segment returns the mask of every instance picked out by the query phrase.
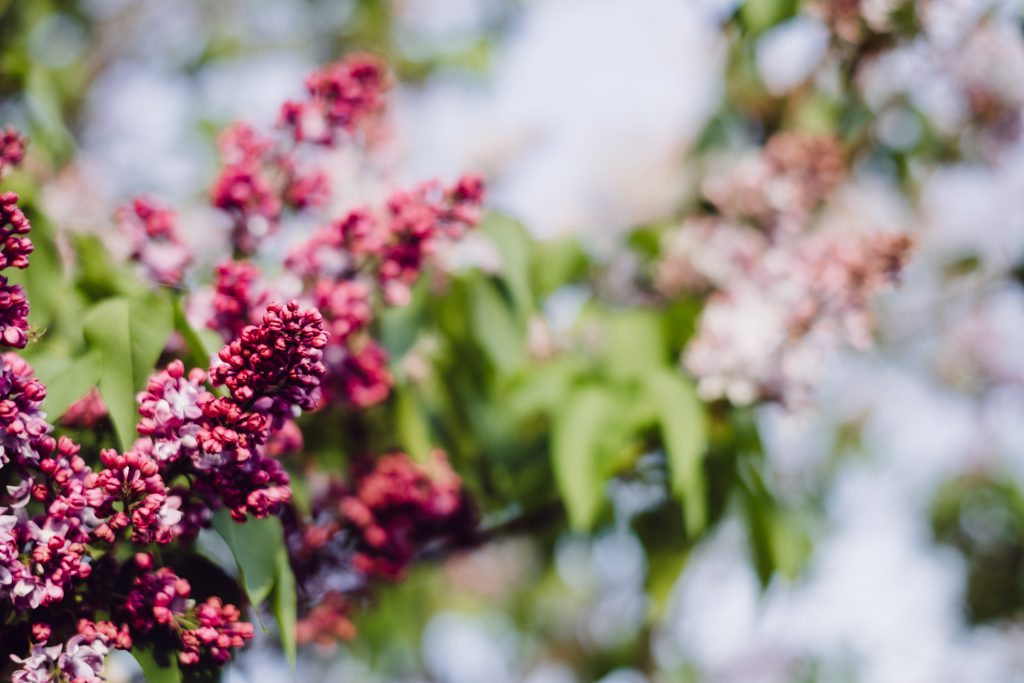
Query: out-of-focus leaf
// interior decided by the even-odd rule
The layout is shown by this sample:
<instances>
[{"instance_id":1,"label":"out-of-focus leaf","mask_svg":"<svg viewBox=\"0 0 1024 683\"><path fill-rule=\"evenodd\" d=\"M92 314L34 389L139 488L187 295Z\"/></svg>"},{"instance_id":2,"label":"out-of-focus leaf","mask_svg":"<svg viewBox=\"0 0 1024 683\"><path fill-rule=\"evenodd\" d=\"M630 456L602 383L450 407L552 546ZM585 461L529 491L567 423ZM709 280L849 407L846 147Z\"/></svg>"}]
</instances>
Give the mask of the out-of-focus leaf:
<instances>
[{"instance_id":1,"label":"out-of-focus leaf","mask_svg":"<svg viewBox=\"0 0 1024 683\"><path fill-rule=\"evenodd\" d=\"M747 523L747 530L753 563L762 586L766 586L776 570L791 579L796 576L809 555L811 547L809 538L796 517L788 514L781 508L766 486L761 475L752 463L747 463L740 471L743 507Z\"/></svg>"},{"instance_id":2,"label":"out-of-focus leaf","mask_svg":"<svg viewBox=\"0 0 1024 683\"><path fill-rule=\"evenodd\" d=\"M602 455L602 443L609 423L616 411L617 403L608 391L595 387L586 387L569 396L562 409L556 416L553 430L551 451L556 482L566 507L571 526L576 529L588 529L593 525L604 497L604 485L607 478L606 468Z\"/></svg>"},{"instance_id":3,"label":"out-of-focus leaf","mask_svg":"<svg viewBox=\"0 0 1024 683\"><path fill-rule=\"evenodd\" d=\"M158 663L152 651L148 649L142 649L132 648L131 654L141 668L147 683L181 683L182 676L174 656L168 657L164 665Z\"/></svg>"},{"instance_id":4,"label":"out-of-focus leaf","mask_svg":"<svg viewBox=\"0 0 1024 683\"><path fill-rule=\"evenodd\" d=\"M502 413L516 422L537 415L553 414L563 404L577 377L582 374L585 364L577 357L559 357L542 364L530 365L511 385L506 399L502 405Z\"/></svg>"},{"instance_id":5,"label":"out-of-focus leaf","mask_svg":"<svg viewBox=\"0 0 1024 683\"><path fill-rule=\"evenodd\" d=\"M757 35L795 14L797 0L748 0L740 7L740 18L745 29L752 35Z\"/></svg>"},{"instance_id":6,"label":"out-of-focus leaf","mask_svg":"<svg viewBox=\"0 0 1024 683\"><path fill-rule=\"evenodd\" d=\"M531 263L531 273L534 293L540 298L546 297L563 286L579 279L585 274L588 266L588 259L574 239L566 237L552 240L547 240L535 243Z\"/></svg>"},{"instance_id":7,"label":"out-of-focus leaf","mask_svg":"<svg viewBox=\"0 0 1024 683\"><path fill-rule=\"evenodd\" d=\"M482 230L493 242L501 255L502 265L502 276L508 286L521 320L525 321L533 310L535 301L530 282L530 237L522 225L508 217L493 212L488 214L482 226Z\"/></svg>"},{"instance_id":8,"label":"out-of-focus leaf","mask_svg":"<svg viewBox=\"0 0 1024 683\"><path fill-rule=\"evenodd\" d=\"M638 310L621 310L609 313L604 320L605 337L604 342L605 351L604 360L608 374L612 379L620 380L644 377L651 369L666 365L666 356L664 323L660 316L652 311Z\"/></svg>"},{"instance_id":9,"label":"out-of-focus leaf","mask_svg":"<svg viewBox=\"0 0 1024 683\"><path fill-rule=\"evenodd\" d=\"M171 306L166 298L152 293L134 298L119 297L103 301L87 312L83 330L89 350L98 352L100 361L99 390L108 410L122 448L127 448L136 438L137 410L135 400L136 392L143 388L171 333L173 320Z\"/></svg>"},{"instance_id":10,"label":"out-of-focus leaf","mask_svg":"<svg viewBox=\"0 0 1024 683\"><path fill-rule=\"evenodd\" d=\"M76 280L79 287L85 294L94 300L121 295L129 296L138 291L139 283L132 281L111 259L105 247L95 235L83 234L76 235L74 241L76 260Z\"/></svg>"},{"instance_id":11,"label":"out-of-focus leaf","mask_svg":"<svg viewBox=\"0 0 1024 683\"><path fill-rule=\"evenodd\" d=\"M493 364L501 373L506 374L521 365L524 355L525 336L523 326L519 324L508 302L502 298L494 284L484 279L474 279L469 284L469 302L473 333Z\"/></svg>"},{"instance_id":12,"label":"out-of-focus leaf","mask_svg":"<svg viewBox=\"0 0 1024 683\"><path fill-rule=\"evenodd\" d=\"M270 594L278 574L278 558L281 552L285 552L282 527L279 518L269 517L259 520L251 519L243 524L237 524L225 510L220 510L214 515L213 526L230 549L236 561L245 591L251 604L257 609Z\"/></svg>"},{"instance_id":13,"label":"out-of-focus leaf","mask_svg":"<svg viewBox=\"0 0 1024 683\"><path fill-rule=\"evenodd\" d=\"M656 621L663 617L668 606L672 591L688 559L687 553L681 552L669 552L655 553L648 556L649 567L646 585L649 601L648 619L652 622Z\"/></svg>"},{"instance_id":14,"label":"out-of-focus leaf","mask_svg":"<svg viewBox=\"0 0 1024 683\"><path fill-rule=\"evenodd\" d=\"M294 672L297 660L297 603L295 577L290 566L286 549L282 545L277 555L277 569L272 598L273 611L278 624L279 634L285 654Z\"/></svg>"},{"instance_id":15,"label":"out-of-focus leaf","mask_svg":"<svg viewBox=\"0 0 1024 683\"><path fill-rule=\"evenodd\" d=\"M411 457L420 462L426 462L431 449L430 429L421 404L411 388L406 387L395 387L395 413L396 425L399 439L403 447Z\"/></svg>"},{"instance_id":16,"label":"out-of-focus leaf","mask_svg":"<svg viewBox=\"0 0 1024 683\"><path fill-rule=\"evenodd\" d=\"M52 72L41 66L32 66L29 71L25 86L25 98L35 134L33 138L39 141L53 158L58 159L72 150L74 145L73 138L66 126L62 113L60 89Z\"/></svg>"},{"instance_id":17,"label":"out-of-focus leaf","mask_svg":"<svg viewBox=\"0 0 1024 683\"><path fill-rule=\"evenodd\" d=\"M692 384L678 372L669 367L651 374L648 380L649 391L656 398L659 408L661 430L664 448L669 467L672 491L682 499L688 535L693 536L703 530L707 520L707 498L703 462L707 444L707 435L704 412Z\"/></svg>"}]
</instances>

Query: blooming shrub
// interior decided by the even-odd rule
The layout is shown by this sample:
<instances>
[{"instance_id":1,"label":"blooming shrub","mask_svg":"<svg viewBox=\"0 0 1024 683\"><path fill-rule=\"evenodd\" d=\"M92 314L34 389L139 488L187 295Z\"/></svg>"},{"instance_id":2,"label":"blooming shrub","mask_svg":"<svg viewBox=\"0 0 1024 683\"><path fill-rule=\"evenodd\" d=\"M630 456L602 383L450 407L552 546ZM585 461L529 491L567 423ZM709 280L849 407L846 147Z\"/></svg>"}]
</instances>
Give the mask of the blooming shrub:
<instances>
[{"instance_id":1,"label":"blooming shrub","mask_svg":"<svg viewBox=\"0 0 1024 683\"><path fill-rule=\"evenodd\" d=\"M211 203L229 216L233 258L215 266L209 318L199 321L225 343L205 367L189 367L177 354L203 359L205 343L183 318L184 302L178 302L177 335L158 339L154 350L167 361L136 395L135 439L122 448L106 447L104 434L113 423L120 437L125 419L112 385L134 369L109 356L96 389L74 396L59 422L63 429L87 429L102 436L85 446L48 421L41 408L48 392L26 361L14 352L4 353L0 372L3 496L0 500L0 594L7 625L3 638L12 681L99 681L110 649L128 649L152 665L213 673L255 635L237 587L225 594L194 573L199 535L226 512L222 536L260 520L287 519L288 544L279 526L261 527L262 542L281 549L271 560L277 592L293 568L300 579L298 610L300 640L311 641L310 625L330 620L336 636L351 637L353 631L336 625L347 618L349 595L364 595L377 578L395 582L429 545L462 545L471 535L475 521L472 505L439 451L423 466L401 453L386 455L375 464L371 453L362 454L351 474L336 471L307 514L295 505L286 460L303 446L303 434L295 422L303 412L360 411L387 399L392 382L387 355L374 339L372 325L378 308L403 304L440 241L456 240L479 221L482 184L469 176L447 187L433 181L392 195L383 207L352 210L327 224L279 262L302 284L293 297L262 280L260 268L248 258L293 215L325 208L330 190L321 172L305 165L314 152L355 141L384 107L384 66L371 57L357 56L314 73L307 82L308 100L283 105L279 139L238 123L221 135L222 169L211 191ZM175 211L139 197L116 213L116 223L142 278L174 298L184 289L195 256L180 232ZM31 226L15 193L0 194L0 227L4 232L0 269L29 267ZM22 349L29 341L29 303L23 288L1 274L2 344ZM24 156L24 140L7 129L0 140L0 173L19 164ZM111 320L86 322L85 336L102 358ZM344 588L317 576L336 570L350 573L354 580ZM263 600L244 584L253 609ZM254 571L234 546L241 570ZM281 641L295 643L282 620ZM327 502L343 491L338 508Z\"/></svg>"}]
</instances>

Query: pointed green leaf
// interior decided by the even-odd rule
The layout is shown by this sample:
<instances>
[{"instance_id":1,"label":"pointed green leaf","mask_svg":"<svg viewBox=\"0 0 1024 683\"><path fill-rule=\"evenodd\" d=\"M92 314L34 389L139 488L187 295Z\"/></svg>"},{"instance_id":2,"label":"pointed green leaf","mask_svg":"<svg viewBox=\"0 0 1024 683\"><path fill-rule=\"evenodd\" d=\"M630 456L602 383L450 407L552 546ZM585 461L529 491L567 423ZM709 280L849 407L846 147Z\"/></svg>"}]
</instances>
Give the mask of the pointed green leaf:
<instances>
[{"instance_id":1,"label":"pointed green leaf","mask_svg":"<svg viewBox=\"0 0 1024 683\"><path fill-rule=\"evenodd\" d=\"M502 266L501 275L509 288L517 310L524 321L535 308L535 301L530 280L530 236L521 224L507 216L490 212L485 219L481 229L495 245L501 257Z\"/></svg>"},{"instance_id":2,"label":"pointed green leaf","mask_svg":"<svg viewBox=\"0 0 1024 683\"><path fill-rule=\"evenodd\" d=\"M395 390L395 417L398 436L402 446L412 458L420 462L426 462L428 458L431 448L430 428L421 403L411 388L404 386L397 386Z\"/></svg>"},{"instance_id":3,"label":"pointed green leaf","mask_svg":"<svg viewBox=\"0 0 1024 683\"><path fill-rule=\"evenodd\" d=\"M659 406L662 440L669 467L672 491L682 500L686 520L687 532L692 536L698 534L707 523L707 499L703 463L707 440L705 418L702 405L698 399L693 384L673 368L664 368L651 374L648 383L649 390L656 398Z\"/></svg>"},{"instance_id":4,"label":"pointed green leaf","mask_svg":"<svg viewBox=\"0 0 1024 683\"><path fill-rule=\"evenodd\" d=\"M294 672L297 660L297 602L295 578L289 563L287 551L282 545L277 556L277 572L272 599L273 612L278 624L280 639L287 658Z\"/></svg>"},{"instance_id":5,"label":"pointed green leaf","mask_svg":"<svg viewBox=\"0 0 1024 683\"><path fill-rule=\"evenodd\" d=\"M169 657L165 665L158 663L151 649L144 650L132 648L131 654L142 669L147 683L179 683L183 680L175 657Z\"/></svg>"},{"instance_id":6,"label":"pointed green leaf","mask_svg":"<svg viewBox=\"0 0 1024 683\"><path fill-rule=\"evenodd\" d=\"M172 299L174 323L174 329L180 333L188 348L188 360L191 367L205 369L210 365L212 352L199 332L190 325L185 314L181 297L175 295Z\"/></svg>"},{"instance_id":7,"label":"pointed green leaf","mask_svg":"<svg viewBox=\"0 0 1024 683\"><path fill-rule=\"evenodd\" d=\"M108 410L122 448L127 448L136 439L137 409L134 395L144 387L172 331L172 310L168 299L153 293L132 298L118 297L105 300L93 307L86 315L83 330L88 347L98 352L100 361L99 390Z\"/></svg>"},{"instance_id":8,"label":"pointed green leaf","mask_svg":"<svg viewBox=\"0 0 1024 683\"><path fill-rule=\"evenodd\" d=\"M242 524L235 522L225 510L219 510L214 516L213 525L231 551L236 561L243 586L251 604L257 609L271 593L278 571L278 556L284 549L283 532L279 518L270 517L259 520L251 519Z\"/></svg>"},{"instance_id":9,"label":"pointed green leaf","mask_svg":"<svg viewBox=\"0 0 1024 683\"><path fill-rule=\"evenodd\" d=\"M94 350L74 359L52 355L32 358L31 362L37 376L47 388L43 409L52 422L58 420L74 402L86 396L98 383L100 371L100 357L98 352Z\"/></svg>"},{"instance_id":10,"label":"pointed green leaf","mask_svg":"<svg viewBox=\"0 0 1024 683\"><path fill-rule=\"evenodd\" d=\"M571 526L576 529L588 529L593 525L604 497L603 487L608 475L602 455L602 444L607 426L615 413L616 403L607 392L594 387L579 390L568 398L562 410L556 415L552 435L552 464L556 481L567 510Z\"/></svg>"},{"instance_id":11,"label":"pointed green leaf","mask_svg":"<svg viewBox=\"0 0 1024 683\"><path fill-rule=\"evenodd\" d=\"M494 284L486 279L478 278L469 282L470 314L473 332L481 346L496 368L503 373L508 373L520 365L524 357L525 345L525 335L523 326L519 324L509 302L503 298Z\"/></svg>"}]
</instances>

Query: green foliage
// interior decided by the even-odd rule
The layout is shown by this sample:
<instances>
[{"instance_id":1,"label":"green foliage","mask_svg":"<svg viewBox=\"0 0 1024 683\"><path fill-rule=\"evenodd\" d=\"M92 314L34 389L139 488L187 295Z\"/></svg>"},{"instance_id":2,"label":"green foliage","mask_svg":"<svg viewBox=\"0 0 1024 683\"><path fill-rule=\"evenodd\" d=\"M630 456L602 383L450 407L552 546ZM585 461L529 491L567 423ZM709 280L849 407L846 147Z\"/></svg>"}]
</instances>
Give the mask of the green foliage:
<instances>
[{"instance_id":1,"label":"green foliage","mask_svg":"<svg viewBox=\"0 0 1024 683\"><path fill-rule=\"evenodd\" d=\"M964 609L971 622L980 624L1018 618L1024 609L1024 501L1018 488L1009 480L987 473L980 473L951 480L941 488L932 503L931 524L936 540L955 548L963 555L967 570L967 582Z\"/></svg>"},{"instance_id":2,"label":"green foliage","mask_svg":"<svg viewBox=\"0 0 1024 683\"><path fill-rule=\"evenodd\" d=\"M94 306L86 313L83 329L88 348L99 355L99 391L109 411L121 448L128 448L136 437L137 412L135 396L145 385L173 329L173 317L171 304L165 296L147 293L136 297L117 297L105 300Z\"/></svg>"},{"instance_id":3,"label":"green foliage","mask_svg":"<svg viewBox=\"0 0 1024 683\"><path fill-rule=\"evenodd\" d=\"M752 35L756 36L786 19L794 15L798 3L797 0L746 0L741 6L739 15L742 26Z\"/></svg>"},{"instance_id":4,"label":"green foliage","mask_svg":"<svg viewBox=\"0 0 1024 683\"><path fill-rule=\"evenodd\" d=\"M610 473L608 466L609 425L620 407L611 393L596 387L586 387L568 396L562 409L555 418L552 437L552 460L557 483L569 515L570 525L577 529L589 529L595 521L603 498L603 487Z\"/></svg>"},{"instance_id":5,"label":"green foliage","mask_svg":"<svg viewBox=\"0 0 1024 683\"><path fill-rule=\"evenodd\" d=\"M47 394L43 406L45 413L57 417L62 416L70 405L87 394L98 385L102 363L100 352L93 350L75 358L54 354L34 356L31 361L36 374L47 388Z\"/></svg>"},{"instance_id":6,"label":"green foliage","mask_svg":"<svg viewBox=\"0 0 1024 683\"><path fill-rule=\"evenodd\" d=\"M214 514L213 526L232 552L247 598L258 615L264 603L269 599L270 608L277 622L279 638L291 664L295 666L297 651L296 631L297 609L295 578L290 566L281 523L278 518L250 519L243 524L236 523L223 509Z\"/></svg>"},{"instance_id":7,"label":"green foliage","mask_svg":"<svg viewBox=\"0 0 1024 683\"><path fill-rule=\"evenodd\" d=\"M294 671L297 661L297 603L295 578L289 563L286 549L282 545L277 553L276 562L276 572L273 591L271 596L273 613L277 622L280 640L287 658Z\"/></svg>"},{"instance_id":8,"label":"green foliage","mask_svg":"<svg viewBox=\"0 0 1024 683\"><path fill-rule=\"evenodd\" d=\"M271 593L278 573L278 557L284 547L283 532L280 521L276 518L270 517L260 520L251 519L243 524L236 523L225 510L220 510L214 515L213 526L231 551L237 565L242 583L249 601L255 608L259 608Z\"/></svg>"},{"instance_id":9,"label":"green foliage","mask_svg":"<svg viewBox=\"0 0 1024 683\"><path fill-rule=\"evenodd\" d=\"M703 471L703 460L706 450L706 433L702 406L698 400L693 385L679 373L671 370L660 370L651 374L649 378L650 391L656 398L659 408L660 429L669 466L672 491L683 501L688 535L695 536L703 530L707 521L706 483Z\"/></svg>"},{"instance_id":10,"label":"green foliage","mask_svg":"<svg viewBox=\"0 0 1024 683\"><path fill-rule=\"evenodd\" d=\"M146 683L180 683L183 679L175 658L169 658L165 661L158 661L151 649L143 649L133 648L130 652L141 668L145 677Z\"/></svg>"}]
</instances>

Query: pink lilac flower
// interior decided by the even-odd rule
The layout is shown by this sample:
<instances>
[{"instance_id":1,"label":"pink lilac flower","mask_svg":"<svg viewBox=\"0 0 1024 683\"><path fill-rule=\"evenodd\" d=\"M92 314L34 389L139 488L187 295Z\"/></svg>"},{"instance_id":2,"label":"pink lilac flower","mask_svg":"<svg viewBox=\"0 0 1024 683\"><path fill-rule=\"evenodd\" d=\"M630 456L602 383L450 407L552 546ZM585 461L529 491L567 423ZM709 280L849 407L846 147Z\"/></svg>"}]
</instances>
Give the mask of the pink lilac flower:
<instances>
[{"instance_id":1,"label":"pink lilac flower","mask_svg":"<svg viewBox=\"0 0 1024 683\"><path fill-rule=\"evenodd\" d=\"M184 365L180 360L170 362L166 369L151 376L146 389L137 396L141 418L137 428L139 434L152 439L152 454L160 462L175 462L181 454L192 455L198 447L197 437L203 412L200 401L210 401L213 397L203 387L207 375L202 370L194 369L186 376Z\"/></svg>"},{"instance_id":2,"label":"pink lilac flower","mask_svg":"<svg viewBox=\"0 0 1024 683\"><path fill-rule=\"evenodd\" d=\"M750 220L770 234L799 233L807 227L807 218L838 184L845 174L845 157L839 141L831 136L790 133L781 133L770 138L763 149L748 154L722 172L712 173L702 183L702 193L726 218Z\"/></svg>"},{"instance_id":3,"label":"pink lilac flower","mask_svg":"<svg viewBox=\"0 0 1024 683\"><path fill-rule=\"evenodd\" d=\"M33 374L31 367L19 356L13 353L5 353L0 358L0 467L13 459L19 462L38 463L40 441L51 429L41 410L41 405L46 395L45 387Z\"/></svg>"},{"instance_id":4,"label":"pink lilac flower","mask_svg":"<svg viewBox=\"0 0 1024 683\"><path fill-rule=\"evenodd\" d=\"M71 404L65 411L59 421L62 426L80 429L91 429L108 415L107 408L98 390L94 387L85 396Z\"/></svg>"},{"instance_id":5,"label":"pink lilac flower","mask_svg":"<svg viewBox=\"0 0 1024 683\"><path fill-rule=\"evenodd\" d=\"M271 433L282 428L302 410L314 408L319 400L319 384L326 370L321 360L327 338L319 312L303 309L294 301L284 305L270 304L259 324L245 327L238 338L223 348L208 376L211 385L227 387L228 396L216 396L203 387L208 375L195 369L186 378L183 364L177 361L152 377L145 391L138 395L140 415L139 433L145 438L135 448L150 452L165 470L184 459L186 469L194 475L195 493L212 504L222 504L240 522L249 514L261 517L274 513L290 499L289 476L277 462L264 454ZM183 515L192 515L191 506L185 500L179 508Z\"/></svg>"},{"instance_id":6,"label":"pink lilac flower","mask_svg":"<svg viewBox=\"0 0 1024 683\"><path fill-rule=\"evenodd\" d=\"M176 636L180 643L179 662L185 666L194 666L204 661L221 665L230 658L233 651L241 647L254 636L252 625L240 620L241 614L237 608L213 597L198 605L191 595L191 587L188 581L179 577L167 567L137 577L125 605L132 633L146 636L157 630Z\"/></svg>"},{"instance_id":7,"label":"pink lilac flower","mask_svg":"<svg viewBox=\"0 0 1024 683\"><path fill-rule=\"evenodd\" d=\"M262 323L245 328L237 339L226 346L218 353L221 363L211 368L210 379L213 386L225 386L235 400L242 404L255 401L263 411L282 420L292 416L293 407L308 410L317 405L319 384L325 370L321 361L328 337L324 330L323 317L314 309L302 309L296 301L283 305L271 304L264 315Z\"/></svg>"},{"instance_id":8,"label":"pink lilac flower","mask_svg":"<svg viewBox=\"0 0 1024 683\"><path fill-rule=\"evenodd\" d=\"M286 261L287 267L304 281L308 298L323 314L331 338L324 353L327 376L325 383L331 398L358 408L364 408L383 401L389 394L392 382L386 353L377 343L361 334L373 320L373 303L378 297L389 304L399 305L408 301L411 288L441 241L459 238L480 220L483 183L477 176L467 176L446 188L437 183L425 183L411 191L394 193L380 212L363 208L354 210L320 230L306 242L293 249Z\"/></svg>"},{"instance_id":9,"label":"pink lilac flower","mask_svg":"<svg viewBox=\"0 0 1024 683\"><path fill-rule=\"evenodd\" d=\"M25 154L25 140L14 128L6 127L0 131L0 177L9 168L19 165L24 158Z\"/></svg>"},{"instance_id":10,"label":"pink lilac flower","mask_svg":"<svg viewBox=\"0 0 1024 683\"><path fill-rule=\"evenodd\" d=\"M11 683L52 683L56 677L55 668L62 649L62 645L48 646L36 644L32 646L31 650L27 656L22 658L12 655L12 660L21 666L12 674Z\"/></svg>"},{"instance_id":11,"label":"pink lilac flower","mask_svg":"<svg viewBox=\"0 0 1024 683\"><path fill-rule=\"evenodd\" d=\"M779 246L766 251L755 266L710 298L701 315L696 335L687 347L685 365L698 379L699 392L708 400L723 398L744 405L761 397L798 403L806 396L826 352L841 346L862 348L872 342L874 319L868 306L871 296L897 280L912 242L904 235L875 234L848 239L806 238L793 247Z\"/></svg>"},{"instance_id":12,"label":"pink lilac flower","mask_svg":"<svg viewBox=\"0 0 1024 683\"><path fill-rule=\"evenodd\" d=\"M678 229L667 235L663 242L660 259L655 268L654 283L660 293L671 298L686 293L699 293L714 288L723 287L750 271L768 248L769 242L765 235L756 229L712 216L700 216L687 219Z\"/></svg>"},{"instance_id":13,"label":"pink lilac flower","mask_svg":"<svg viewBox=\"0 0 1024 683\"><path fill-rule=\"evenodd\" d=\"M440 238L455 239L479 222L483 188L482 181L476 176L466 176L447 189L436 183L425 183L411 192L395 192L387 202L386 216L388 237L381 252L378 273L386 302L395 305L407 304L410 286L416 281L427 257L432 255Z\"/></svg>"},{"instance_id":14,"label":"pink lilac flower","mask_svg":"<svg viewBox=\"0 0 1024 683\"><path fill-rule=\"evenodd\" d=\"M375 342L370 341L359 351L345 351L337 364L330 363L331 371L326 381L329 390L337 393L353 406L365 408L378 404L387 398L393 384L393 377L388 367L388 357L384 349Z\"/></svg>"},{"instance_id":15,"label":"pink lilac flower","mask_svg":"<svg viewBox=\"0 0 1024 683\"><path fill-rule=\"evenodd\" d=\"M277 430L272 433L267 441L266 450L266 454L271 457L277 458L287 454L296 453L302 450L304 443L302 431L294 421L287 421Z\"/></svg>"},{"instance_id":16,"label":"pink lilac flower","mask_svg":"<svg viewBox=\"0 0 1024 683\"><path fill-rule=\"evenodd\" d=\"M322 278L313 285L311 295L313 305L325 318L327 331L333 344L340 344L346 341L354 334L365 329L373 319L373 312L370 287L365 282L357 280L348 280L334 281Z\"/></svg>"},{"instance_id":17,"label":"pink lilac flower","mask_svg":"<svg viewBox=\"0 0 1024 683\"><path fill-rule=\"evenodd\" d=\"M391 579L401 577L415 555L430 539L464 532L467 512L459 478L451 469L442 451L433 451L429 465L418 465L402 453L379 457L371 471L358 479L352 494L340 501L339 510L349 531L355 538L356 553L353 562L356 569L366 575Z\"/></svg>"},{"instance_id":18,"label":"pink lilac flower","mask_svg":"<svg viewBox=\"0 0 1024 683\"><path fill-rule=\"evenodd\" d=\"M97 516L106 519L93 533L98 539L113 542L118 531L131 527L131 542L144 545L153 542L164 544L174 541L174 529L181 519L180 498L168 495L157 461L142 451L131 451L121 454L106 448L100 456L104 469L88 477L87 483L90 493L89 501Z\"/></svg>"},{"instance_id":19,"label":"pink lilac flower","mask_svg":"<svg viewBox=\"0 0 1024 683\"><path fill-rule=\"evenodd\" d=\"M17 204L19 198L14 192L0 193L0 239L2 243L0 250L0 271L9 267L22 268L28 267L28 258L33 249L32 240L26 236L31 229L31 225ZM0 344L20 348L26 346L27 338L29 305L21 285L11 285L5 275L0 275Z\"/></svg>"},{"instance_id":20,"label":"pink lilac flower","mask_svg":"<svg viewBox=\"0 0 1024 683\"><path fill-rule=\"evenodd\" d=\"M331 146L335 145L341 133L351 135L384 110L384 94L388 86L385 69L379 60L369 55L351 55L344 60L318 70L308 77L306 83L308 99L301 101L288 101L282 106L278 125L289 130L296 142L307 142Z\"/></svg>"},{"instance_id":21,"label":"pink lilac flower","mask_svg":"<svg viewBox=\"0 0 1024 683\"><path fill-rule=\"evenodd\" d=\"M442 451L434 451L428 463L418 464L401 452L387 455L356 468L356 478L350 485L335 481L313 501L311 519L293 523L287 536L291 562L298 578L301 602L298 635L303 642L351 639L356 632L351 620L352 597L365 592L376 581L394 581L400 579L419 553L434 546L457 547L468 540L474 525L475 514L462 488L461 481L451 469Z\"/></svg>"},{"instance_id":22,"label":"pink lilac flower","mask_svg":"<svg viewBox=\"0 0 1024 683\"><path fill-rule=\"evenodd\" d=\"M135 198L130 205L121 207L116 214L117 226L127 239L131 249L131 258L142 266L146 277L157 284L176 286L181 284L185 270L193 260L192 252L179 236L176 224L176 213L144 198Z\"/></svg>"},{"instance_id":23,"label":"pink lilac flower","mask_svg":"<svg viewBox=\"0 0 1024 683\"><path fill-rule=\"evenodd\" d=\"M269 292L261 282L261 274L259 268L250 261L228 260L216 265L214 277L214 292L212 300L213 315L207 323L207 327L216 331L228 342L239 336L245 327L258 322L259 313L264 310L269 298Z\"/></svg>"},{"instance_id":24,"label":"pink lilac flower","mask_svg":"<svg viewBox=\"0 0 1024 683\"><path fill-rule=\"evenodd\" d=\"M273 141L246 124L238 123L225 130L218 142L224 165L211 190L212 204L227 213L232 220L232 243L240 253L249 254L254 252L263 238L275 230L282 210L282 200L275 186L271 156Z\"/></svg>"}]
</instances>

